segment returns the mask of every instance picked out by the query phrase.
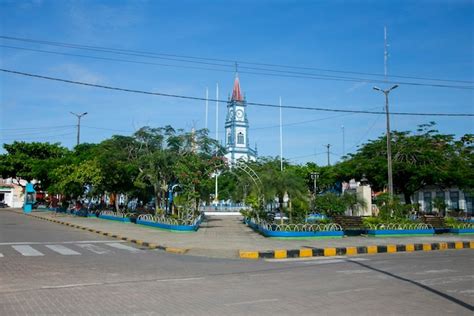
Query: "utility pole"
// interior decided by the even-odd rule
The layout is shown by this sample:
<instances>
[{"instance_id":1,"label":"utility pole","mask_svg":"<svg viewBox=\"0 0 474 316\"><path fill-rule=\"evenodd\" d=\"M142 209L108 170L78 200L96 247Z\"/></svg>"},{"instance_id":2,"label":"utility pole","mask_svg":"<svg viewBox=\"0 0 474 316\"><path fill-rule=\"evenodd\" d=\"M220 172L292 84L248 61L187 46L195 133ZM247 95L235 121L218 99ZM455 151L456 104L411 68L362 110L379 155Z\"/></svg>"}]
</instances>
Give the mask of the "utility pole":
<instances>
[{"instance_id":1,"label":"utility pole","mask_svg":"<svg viewBox=\"0 0 474 316\"><path fill-rule=\"evenodd\" d=\"M390 120L389 111L389 99L388 97L390 92L398 87L398 85L393 85L391 88L384 90L378 87L373 87L373 89L382 92L385 96L385 101L386 123L386 136L387 158L387 162L388 184L388 189L389 197L393 198L394 189L393 188L393 174L392 165L391 142ZM385 81L388 82L388 55L389 57L388 51L387 30L384 26L384 71Z\"/></svg>"},{"instance_id":2,"label":"utility pole","mask_svg":"<svg viewBox=\"0 0 474 316\"><path fill-rule=\"evenodd\" d=\"M80 126L81 118L89 113L85 112L81 114L77 114L73 112L69 112L78 118L77 129L77 142L76 146L78 146L80 143Z\"/></svg>"},{"instance_id":3,"label":"utility pole","mask_svg":"<svg viewBox=\"0 0 474 316\"><path fill-rule=\"evenodd\" d=\"M386 124L387 154L387 161L388 183L388 190L390 198L394 197L393 196L393 184L392 165L391 142L390 122L389 111L389 101L388 96L390 92L398 87L398 85L393 85L390 89L384 90L377 87L373 87L373 89L384 93L385 97Z\"/></svg>"},{"instance_id":4,"label":"utility pole","mask_svg":"<svg viewBox=\"0 0 474 316\"><path fill-rule=\"evenodd\" d=\"M342 126L342 156L346 155L345 154L345 129L343 124Z\"/></svg>"},{"instance_id":5,"label":"utility pole","mask_svg":"<svg viewBox=\"0 0 474 316\"><path fill-rule=\"evenodd\" d=\"M327 149L327 165L330 166L330 146L332 145L328 144L326 145Z\"/></svg>"},{"instance_id":6,"label":"utility pole","mask_svg":"<svg viewBox=\"0 0 474 316\"><path fill-rule=\"evenodd\" d=\"M282 140L283 142L282 129L282 100L280 96L279 101L279 123L280 139L280 170L283 171L283 147Z\"/></svg>"}]
</instances>

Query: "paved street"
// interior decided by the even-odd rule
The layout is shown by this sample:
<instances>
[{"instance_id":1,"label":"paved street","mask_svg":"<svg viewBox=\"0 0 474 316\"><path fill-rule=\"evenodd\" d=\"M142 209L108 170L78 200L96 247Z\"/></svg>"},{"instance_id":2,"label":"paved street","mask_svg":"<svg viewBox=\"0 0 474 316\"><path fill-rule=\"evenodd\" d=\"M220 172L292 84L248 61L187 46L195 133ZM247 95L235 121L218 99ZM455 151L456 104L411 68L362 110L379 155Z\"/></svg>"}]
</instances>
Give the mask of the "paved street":
<instances>
[{"instance_id":1,"label":"paved street","mask_svg":"<svg viewBox=\"0 0 474 316\"><path fill-rule=\"evenodd\" d=\"M398 315L471 315L474 302L473 250L439 251L351 257L316 258L307 260L261 261L232 260L169 254L159 250L140 249L136 246L105 237L10 212L0 211L0 315L29 315L72 314L83 315L136 314L141 315L198 314L217 315L228 314L265 315L276 314L287 315L301 313L309 314Z\"/></svg>"}]
</instances>

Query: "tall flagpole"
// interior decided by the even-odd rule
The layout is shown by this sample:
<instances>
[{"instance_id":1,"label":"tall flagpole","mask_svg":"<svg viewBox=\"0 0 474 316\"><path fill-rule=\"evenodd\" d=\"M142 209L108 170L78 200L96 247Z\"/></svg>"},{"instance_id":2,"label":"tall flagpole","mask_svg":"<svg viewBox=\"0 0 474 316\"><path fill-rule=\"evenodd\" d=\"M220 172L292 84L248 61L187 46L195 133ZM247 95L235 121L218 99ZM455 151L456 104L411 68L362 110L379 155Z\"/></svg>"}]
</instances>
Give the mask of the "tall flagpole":
<instances>
[{"instance_id":1,"label":"tall flagpole","mask_svg":"<svg viewBox=\"0 0 474 316\"><path fill-rule=\"evenodd\" d=\"M219 145L218 128L218 118L219 110L218 112L219 102L219 87L217 82L216 84L216 124L215 128L216 132L216 138L217 146ZM216 205L218 202L218 172L216 169L215 178L215 199ZM216 157L218 153L216 149Z\"/></svg>"},{"instance_id":2,"label":"tall flagpole","mask_svg":"<svg viewBox=\"0 0 474 316\"><path fill-rule=\"evenodd\" d=\"M283 170L283 153L282 136L282 100L280 95L279 102L279 114L280 132L280 168L282 172Z\"/></svg>"},{"instance_id":3,"label":"tall flagpole","mask_svg":"<svg viewBox=\"0 0 474 316\"><path fill-rule=\"evenodd\" d=\"M209 95L208 91L209 93L207 86L206 89L206 101L205 106L206 104L205 111L205 128L207 131L208 127L208 103Z\"/></svg>"}]
</instances>

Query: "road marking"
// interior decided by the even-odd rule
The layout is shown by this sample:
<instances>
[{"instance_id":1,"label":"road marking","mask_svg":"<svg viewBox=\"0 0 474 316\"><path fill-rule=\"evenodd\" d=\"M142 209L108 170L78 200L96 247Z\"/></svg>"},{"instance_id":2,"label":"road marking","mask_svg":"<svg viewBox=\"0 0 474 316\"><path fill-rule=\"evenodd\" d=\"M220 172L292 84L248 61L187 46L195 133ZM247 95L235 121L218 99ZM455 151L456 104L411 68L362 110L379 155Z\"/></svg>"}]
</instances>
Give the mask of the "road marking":
<instances>
[{"instance_id":1,"label":"road marking","mask_svg":"<svg viewBox=\"0 0 474 316\"><path fill-rule=\"evenodd\" d=\"M336 271L337 273L350 274L359 274L368 273L371 271L365 270L339 270L341 271Z\"/></svg>"},{"instance_id":2,"label":"road marking","mask_svg":"<svg viewBox=\"0 0 474 316\"><path fill-rule=\"evenodd\" d=\"M62 255L81 255L80 253L66 247L61 245L46 245L45 247L49 248L49 249Z\"/></svg>"},{"instance_id":3,"label":"road marking","mask_svg":"<svg viewBox=\"0 0 474 316\"><path fill-rule=\"evenodd\" d=\"M448 273L453 272L457 272L456 270L448 269L443 269L439 270L430 270L418 272L417 272L413 274L420 275L431 274Z\"/></svg>"},{"instance_id":4,"label":"road marking","mask_svg":"<svg viewBox=\"0 0 474 316\"><path fill-rule=\"evenodd\" d=\"M357 292L365 291L369 290L373 290L375 288L370 287L368 288L358 288L345 290L337 291L328 292L325 294L330 295L341 294Z\"/></svg>"},{"instance_id":5,"label":"road marking","mask_svg":"<svg viewBox=\"0 0 474 316\"><path fill-rule=\"evenodd\" d=\"M84 283L82 284L69 284L65 285L51 286L42 286L41 289L57 289L64 288L79 287L86 286L97 285L101 285L105 283Z\"/></svg>"},{"instance_id":6,"label":"road marking","mask_svg":"<svg viewBox=\"0 0 474 316\"><path fill-rule=\"evenodd\" d=\"M225 304L223 305L228 306L232 306L243 305L254 304L270 302L275 302L279 300L277 299L259 299L261 300L246 301L233 303Z\"/></svg>"},{"instance_id":7,"label":"road marking","mask_svg":"<svg viewBox=\"0 0 474 316\"><path fill-rule=\"evenodd\" d=\"M44 242L8 242L0 243L0 246L11 245L33 245L54 244L70 244L91 243L123 243L126 241L116 240L94 240L90 241L70 241L58 242L54 241Z\"/></svg>"},{"instance_id":8,"label":"road marking","mask_svg":"<svg viewBox=\"0 0 474 316\"><path fill-rule=\"evenodd\" d=\"M76 246L87 250L93 252L97 254L105 254L110 253L113 251L99 247L93 244L77 244Z\"/></svg>"},{"instance_id":9,"label":"road marking","mask_svg":"<svg viewBox=\"0 0 474 316\"><path fill-rule=\"evenodd\" d=\"M44 256L44 254L38 251L30 246L26 245L15 245L11 247L24 256Z\"/></svg>"},{"instance_id":10,"label":"road marking","mask_svg":"<svg viewBox=\"0 0 474 316\"><path fill-rule=\"evenodd\" d=\"M330 258L324 257L319 257L297 258L275 259L263 259L267 262L280 263L286 263L309 264L323 264L348 262L355 261L353 262L362 261L368 261L372 259L364 258L358 258L343 256L339 256Z\"/></svg>"},{"instance_id":11,"label":"road marking","mask_svg":"<svg viewBox=\"0 0 474 316\"><path fill-rule=\"evenodd\" d=\"M4 257L5 256L1 253L0 252L0 257Z\"/></svg>"},{"instance_id":12,"label":"road marking","mask_svg":"<svg viewBox=\"0 0 474 316\"><path fill-rule=\"evenodd\" d=\"M123 250L126 250L132 252L142 252L142 250L129 246L119 243L107 243L106 245L111 247Z\"/></svg>"},{"instance_id":13,"label":"road marking","mask_svg":"<svg viewBox=\"0 0 474 316\"><path fill-rule=\"evenodd\" d=\"M453 283L466 282L472 282L473 279L474 281L474 275L467 275L463 276L445 277L436 278L432 279L419 280L418 282L424 285L431 286L436 285L440 285Z\"/></svg>"},{"instance_id":14,"label":"road marking","mask_svg":"<svg viewBox=\"0 0 474 316\"><path fill-rule=\"evenodd\" d=\"M205 278L203 277L194 277L192 278L180 278L168 279L164 279L156 280L156 282L163 282L180 281L189 281L198 280L202 280Z\"/></svg>"}]
</instances>

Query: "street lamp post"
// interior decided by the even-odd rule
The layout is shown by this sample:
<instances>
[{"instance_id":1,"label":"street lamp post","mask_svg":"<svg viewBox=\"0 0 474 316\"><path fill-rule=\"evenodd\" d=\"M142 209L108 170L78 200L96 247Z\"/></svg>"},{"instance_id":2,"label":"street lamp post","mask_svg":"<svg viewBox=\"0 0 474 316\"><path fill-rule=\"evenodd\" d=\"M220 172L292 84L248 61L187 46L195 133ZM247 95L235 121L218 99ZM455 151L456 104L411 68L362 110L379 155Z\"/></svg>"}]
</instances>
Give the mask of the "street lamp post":
<instances>
[{"instance_id":1,"label":"street lamp post","mask_svg":"<svg viewBox=\"0 0 474 316\"><path fill-rule=\"evenodd\" d=\"M398 85L395 85L390 88L386 90L384 90L375 86L373 89L384 93L385 97L385 107L386 117L387 151L387 158L388 180L388 190L390 198L394 197L393 196L393 183L392 166L391 143L390 123L389 112L389 101L388 96L390 92L398 87Z\"/></svg>"},{"instance_id":2,"label":"street lamp post","mask_svg":"<svg viewBox=\"0 0 474 316\"><path fill-rule=\"evenodd\" d=\"M85 112L81 114L77 114L73 112L69 112L78 118L77 131L77 144L76 146L80 144L80 126L81 118L89 113Z\"/></svg>"}]
</instances>

